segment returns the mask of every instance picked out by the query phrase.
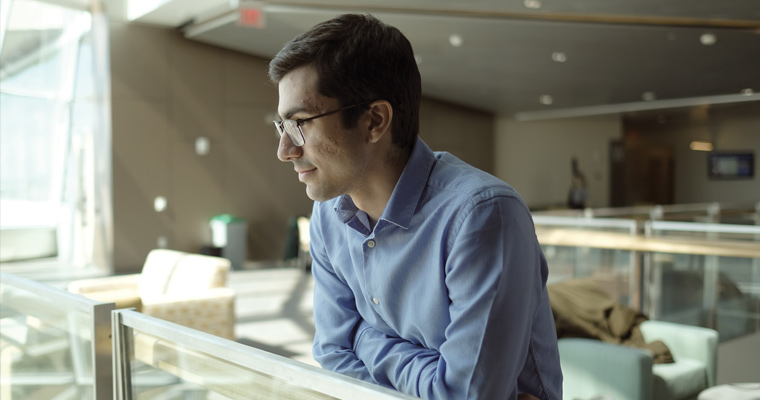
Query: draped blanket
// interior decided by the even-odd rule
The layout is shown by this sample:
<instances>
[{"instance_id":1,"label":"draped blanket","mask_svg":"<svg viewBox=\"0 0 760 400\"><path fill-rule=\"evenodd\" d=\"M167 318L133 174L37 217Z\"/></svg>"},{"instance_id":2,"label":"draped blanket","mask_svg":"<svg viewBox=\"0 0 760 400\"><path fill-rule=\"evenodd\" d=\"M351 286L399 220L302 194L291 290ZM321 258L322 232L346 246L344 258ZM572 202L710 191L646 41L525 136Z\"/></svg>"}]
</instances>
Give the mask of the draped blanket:
<instances>
[{"instance_id":1,"label":"draped blanket","mask_svg":"<svg viewBox=\"0 0 760 400\"><path fill-rule=\"evenodd\" d=\"M557 338L572 337L595 339L610 343L645 349L653 353L654 357L654 363L673 363L672 353L662 341L645 342L638 325L649 318L644 314L620 303L615 300L591 280L579 279L556 283L547 287L557 332Z\"/></svg>"}]
</instances>

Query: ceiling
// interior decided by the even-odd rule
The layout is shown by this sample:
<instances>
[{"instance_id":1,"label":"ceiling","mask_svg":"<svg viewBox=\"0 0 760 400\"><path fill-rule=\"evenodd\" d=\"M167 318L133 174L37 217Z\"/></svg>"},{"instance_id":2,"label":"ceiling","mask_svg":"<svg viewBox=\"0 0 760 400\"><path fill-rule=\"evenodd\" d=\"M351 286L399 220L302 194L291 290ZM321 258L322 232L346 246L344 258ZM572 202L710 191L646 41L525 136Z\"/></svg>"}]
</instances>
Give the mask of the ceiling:
<instances>
[{"instance_id":1,"label":"ceiling","mask_svg":"<svg viewBox=\"0 0 760 400\"><path fill-rule=\"evenodd\" d=\"M256 2L220 0L120 0L109 12L132 21L180 29L188 38L270 59L289 40L318 23L345 12L370 12L382 20L400 29L410 40L417 56L425 95L500 115L525 120L679 108L760 100L760 3L756 0L432 0L316 0ZM241 9L259 9L262 13L263 27L244 26L239 23Z\"/></svg>"}]
</instances>

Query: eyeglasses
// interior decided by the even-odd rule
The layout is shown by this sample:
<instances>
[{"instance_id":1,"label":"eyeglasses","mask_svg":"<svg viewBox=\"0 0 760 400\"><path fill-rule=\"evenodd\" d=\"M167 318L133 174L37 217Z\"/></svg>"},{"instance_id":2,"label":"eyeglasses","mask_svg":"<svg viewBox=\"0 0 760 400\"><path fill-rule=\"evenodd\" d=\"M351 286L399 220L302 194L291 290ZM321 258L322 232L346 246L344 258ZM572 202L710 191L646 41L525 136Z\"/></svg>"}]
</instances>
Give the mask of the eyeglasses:
<instances>
[{"instance_id":1,"label":"eyeglasses","mask_svg":"<svg viewBox=\"0 0 760 400\"><path fill-rule=\"evenodd\" d=\"M302 129L302 125L307 122L315 119L331 115L347 109L371 103L373 101L365 101L351 105L332 111L315 116L303 119L295 119L297 120L287 119L273 122L280 136L286 134L292 143L296 146L302 146L305 142L304 135Z\"/></svg>"}]
</instances>

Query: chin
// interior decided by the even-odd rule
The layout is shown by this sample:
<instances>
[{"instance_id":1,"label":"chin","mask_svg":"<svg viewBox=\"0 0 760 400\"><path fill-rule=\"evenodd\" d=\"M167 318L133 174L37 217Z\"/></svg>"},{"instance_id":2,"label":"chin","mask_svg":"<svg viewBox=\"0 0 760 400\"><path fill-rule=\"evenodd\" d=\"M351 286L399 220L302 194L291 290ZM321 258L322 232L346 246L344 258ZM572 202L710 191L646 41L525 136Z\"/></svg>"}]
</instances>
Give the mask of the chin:
<instances>
[{"instance_id":1,"label":"chin","mask_svg":"<svg viewBox=\"0 0 760 400\"><path fill-rule=\"evenodd\" d=\"M307 197L314 201L319 201L321 202L327 200L320 193L314 190L307 186L306 191Z\"/></svg>"},{"instance_id":2,"label":"chin","mask_svg":"<svg viewBox=\"0 0 760 400\"><path fill-rule=\"evenodd\" d=\"M314 201L323 202L340 196L340 194L334 194L317 191L307 186L306 193L309 198Z\"/></svg>"}]
</instances>

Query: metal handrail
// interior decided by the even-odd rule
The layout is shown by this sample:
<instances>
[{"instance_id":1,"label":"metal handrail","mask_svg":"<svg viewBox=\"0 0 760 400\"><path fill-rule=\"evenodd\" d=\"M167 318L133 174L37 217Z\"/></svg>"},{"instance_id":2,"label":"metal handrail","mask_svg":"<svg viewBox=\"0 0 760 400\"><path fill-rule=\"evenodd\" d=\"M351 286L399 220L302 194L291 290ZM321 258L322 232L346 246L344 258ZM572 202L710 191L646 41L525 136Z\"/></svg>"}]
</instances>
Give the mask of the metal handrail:
<instances>
[{"instance_id":1,"label":"metal handrail","mask_svg":"<svg viewBox=\"0 0 760 400\"><path fill-rule=\"evenodd\" d=\"M615 228L627 229L636 231L637 221L629 219L617 219L607 218L603 219L579 217L549 216L550 215L532 215L535 226L544 225L575 227Z\"/></svg>"},{"instance_id":2,"label":"metal handrail","mask_svg":"<svg viewBox=\"0 0 760 400\"><path fill-rule=\"evenodd\" d=\"M656 230L664 230L686 232L693 232L698 233L702 232L719 233L732 233L741 234L760 235L760 226L748 225L715 224L688 222L658 221L648 221L649 229L653 231Z\"/></svg>"}]
</instances>

